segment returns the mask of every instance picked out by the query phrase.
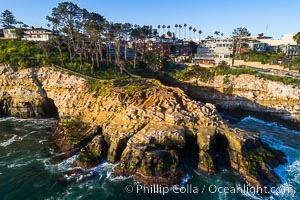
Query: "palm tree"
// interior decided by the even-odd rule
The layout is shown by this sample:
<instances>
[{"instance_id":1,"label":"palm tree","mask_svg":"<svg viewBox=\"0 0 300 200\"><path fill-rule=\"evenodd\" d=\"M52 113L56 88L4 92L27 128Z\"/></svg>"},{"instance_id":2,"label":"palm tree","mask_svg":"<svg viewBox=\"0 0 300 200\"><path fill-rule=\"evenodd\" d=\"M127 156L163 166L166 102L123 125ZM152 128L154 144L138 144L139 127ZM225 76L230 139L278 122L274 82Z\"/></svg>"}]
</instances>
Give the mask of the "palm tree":
<instances>
[{"instance_id":1,"label":"palm tree","mask_svg":"<svg viewBox=\"0 0 300 200\"><path fill-rule=\"evenodd\" d=\"M177 37L177 32L178 24L174 24L176 25L174 26L176 30L175 33L176 31L176 35Z\"/></svg>"},{"instance_id":2,"label":"palm tree","mask_svg":"<svg viewBox=\"0 0 300 200\"><path fill-rule=\"evenodd\" d=\"M164 35L165 31L164 33L166 26L167 25L162 25L163 33Z\"/></svg>"},{"instance_id":3,"label":"palm tree","mask_svg":"<svg viewBox=\"0 0 300 200\"><path fill-rule=\"evenodd\" d=\"M160 35L160 31L161 25L158 25L157 27L159 35Z\"/></svg>"},{"instance_id":4,"label":"palm tree","mask_svg":"<svg viewBox=\"0 0 300 200\"><path fill-rule=\"evenodd\" d=\"M191 32L193 28L192 27L191 25L189 28L189 37L191 40Z\"/></svg>"},{"instance_id":5,"label":"palm tree","mask_svg":"<svg viewBox=\"0 0 300 200\"><path fill-rule=\"evenodd\" d=\"M196 39L195 32L196 34L197 29L195 28L193 29L194 35L194 39Z\"/></svg>"},{"instance_id":6,"label":"palm tree","mask_svg":"<svg viewBox=\"0 0 300 200\"><path fill-rule=\"evenodd\" d=\"M186 38L186 30L187 24L184 24L185 31L184 34L184 38Z\"/></svg>"},{"instance_id":7,"label":"palm tree","mask_svg":"<svg viewBox=\"0 0 300 200\"><path fill-rule=\"evenodd\" d=\"M259 33L258 36L260 38L262 38L264 35L264 33Z\"/></svg>"},{"instance_id":8,"label":"palm tree","mask_svg":"<svg viewBox=\"0 0 300 200\"><path fill-rule=\"evenodd\" d=\"M181 30L182 26L183 25L179 24L179 40L181 37Z\"/></svg>"},{"instance_id":9,"label":"palm tree","mask_svg":"<svg viewBox=\"0 0 300 200\"><path fill-rule=\"evenodd\" d=\"M214 34L218 37L216 37L217 39L220 34L220 31L215 31Z\"/></svg>"},{"instance_id":10,"label":"palm tree","mask_svg":"<svg viewBox=\"0 0 300 200\"><path fill-rule=\"evenodd\" d=\"M199 37L199 44L201 42L201 38L202 30L200 30L198 31Z\"/></svg>"},{"instance_id":11,"label":"palm tree","mask_svg":"<svg viewBox=\"0 0 300 200\"><path fill-rule=\"evenodd\" d=\"M167 26L168 31L169 33L171 26L170 25Z\"/></svg>"}]
</instances>

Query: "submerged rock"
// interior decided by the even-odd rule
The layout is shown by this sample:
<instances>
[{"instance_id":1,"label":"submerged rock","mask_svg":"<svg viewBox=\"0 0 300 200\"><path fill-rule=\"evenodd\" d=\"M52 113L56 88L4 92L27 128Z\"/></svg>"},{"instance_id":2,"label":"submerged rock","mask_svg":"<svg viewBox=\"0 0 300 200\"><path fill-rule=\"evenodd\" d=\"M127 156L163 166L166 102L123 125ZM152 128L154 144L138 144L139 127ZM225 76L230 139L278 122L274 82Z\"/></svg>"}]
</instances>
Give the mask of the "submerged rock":
<instances>
[{"instance_id":1,"label":"submerged rock","mask_svg":"<svg viewBox=\"0 0 300 200\"><path fill-rule=\"evenodd\" d=\"M132 176L137 180L148 185L154 184L169 185L179 184L184 175L187 165L191 165L206 173L217 173L219 164L230 167L238 172L252 184L264 185L268 183L279 183L280 181L271 169L285 162L283 153L276 151L269 147L252 134L227 125L218 114L214 105L191 100L180 89L167 87L155 80L147 79L115 81L98 81L92 80L88 81L80 77L72 76L51 68L42 68L36 71L36 75L49 99L51 99L56 107L60 118L60 122L56 131L49 138L50 143L60 152L66 152L59 158L64 158L78 152L79 156L72 166L89 168L96 166L103 158L112 163L118 163L113 172L114 176ZM21 102L23 98L34 103L39 93L34 92L39 88L32 80L30 76L30 70L21 70L21 71L0 76L0 82L3 86L0 92L6 92L9 98L0 97L0 102ZM14 91L19 89L29 91L21 96L16 95ZM5 110L9 109L12 104L6 104ZM188 163L186 157L191 157Z\"/></svg>"}]
</instances>

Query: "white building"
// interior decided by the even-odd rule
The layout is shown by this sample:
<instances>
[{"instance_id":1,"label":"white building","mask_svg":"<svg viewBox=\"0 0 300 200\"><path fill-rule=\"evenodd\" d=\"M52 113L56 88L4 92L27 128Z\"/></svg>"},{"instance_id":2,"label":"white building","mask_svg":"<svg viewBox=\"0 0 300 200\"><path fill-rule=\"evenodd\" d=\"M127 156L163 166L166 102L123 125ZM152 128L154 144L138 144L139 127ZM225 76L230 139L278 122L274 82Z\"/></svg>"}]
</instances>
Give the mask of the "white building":
<instances>
[{"instance_id":1,"label":"white building","mask_svg":"<svg viewBox=\"0 0 300 200\"><path fill-rule=\"evenodd\" d=\"M286 34L281 37L282 38L276 39L269 38L267 39L260 39L258 38L257 40L263 43L267 43L269 46L273 46L288 45L297 45L297 43L293 40L293 36L296 34Z\"/></svg>"},{"instance_id":2,"label":"white building","mask_svg":"<svg viewBox=\"0 0 300 200\"><path fill-rule=\"evenodd\" d=\"M228 38L222 39L219 38L215 39L206 39L202 40L202 44L199 45L197 49L197 53L195 56L195 61L201 64L201 63L206 64L212 64L216 65L221 61L225 61L229 63L227 64L231 64L232 60L232 54L233 48L232 50L233 44L233 40L232 38Z\"/></svg>"},{"instance_id":3,"label":"white building","mask_svg":"<svg viewBox=\"0 0 300 200\"><path fill-rule=\"evenodd\" d=\"M25 29L24 32L24 34L22 40L35 41L47 41L54 37L58 35L58 33L54 31L42 28L38 28L30 27L29 29Z\"/></svg>"},{"instance_id":4,"label":"white building","mask_svg":"<svg viewBox=\"0 0 300 200\"><path fill-rule=\"evenodd\" d=\"M259 39L257 40L263 43L267 43L269 47L270 50L277 51L281 51L285 53L289 58L292 58L300 55L300 52L299 47L293 37L296 34L286 34L281 37L282 38L276 39Z\"/></svg>"},{"instance_id":5,"label":"white building","mask_svg":"<svg viewBox=\"0 0 300 200\"><path fill-rule=\"evenodd\" d=\"M17 37L17 35L16 30L18 30L14 27L6 27L8 28L4 28L3 31L4 38L11 39L16 39Z\"/></svg>"}]
</instances>

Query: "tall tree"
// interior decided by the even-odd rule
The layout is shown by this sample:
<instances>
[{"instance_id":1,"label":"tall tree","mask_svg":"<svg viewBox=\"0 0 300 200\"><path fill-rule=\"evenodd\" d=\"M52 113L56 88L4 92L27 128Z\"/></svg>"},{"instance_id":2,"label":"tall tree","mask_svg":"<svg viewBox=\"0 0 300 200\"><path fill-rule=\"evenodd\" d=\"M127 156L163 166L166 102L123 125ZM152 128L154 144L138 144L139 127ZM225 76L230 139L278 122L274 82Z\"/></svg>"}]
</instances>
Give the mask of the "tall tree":
<instances>
[{"instance_id":1,"label":"tall tree","mask_svg":"<svg viewBox=\"0 0 300 200\"><path fill-rule=\"evenodd\" d=\"M155 37L159 36L158 30L157 29L153 29L153 36Z\"/></svg>"},{"instance_id":2,"label":"tall tree","mask_svg":"<svg viewBox=\"0 0 300 200\"><path fill-rule=\"evenodd\" d=\"M168 31L170 31L171 26L169 24L167 27Z\"/></svg>"},{"instance_id":3,"label":"tall tree","mask_svg":"<svg viewBox=\"0 0 300 200\"><path fill-rule=\"evenodd\" d=\"M299 45L300 43L300 32L299 32L293 36L294 41Z\"/></svg>"},{"instance_id":4,"label":"tall tree","mask_svg":"<svg viewBox=\"0 0 300 200\"><path fill-rule=\"evenodd\" d=\"M192 27L191 25L189 28L189 37L191 40L191 32L193 28Z\"/></svg>"},{"instance_id":5,"label":"tall tree","mask_svg":"<svg viewBox=\"0 0 300 200\"><path fill-rule=\"evenodd\" d=\"M232 32L232 36L235 37L239 37L239 38L243 37L247 37L251 35L247 28L243 27L244 28L240 27L233 30L235 31Z\"/></svg>"},{"instance_id":6,"label":"tall tree","mask_svg":"<svg viewBox=\"0 0 300 200\"><path fill-rule=\"evenodd\" d=\"M194 39L196 39L196 34L195 36L197 29L195 28L193 29L194 35Z\"/></svg>"},{"instance_id":7,"label":"tall tree","mask_svg":"<svg viewBox=\"0 0 300 200\"><path fill-rule=\"evenodd\" d=\"M142 32L141 27L136 25L134 28L133 30L132 28L131 34L131 38L133 42L134 48L134 69L136 66L136 62L137 54L138 44L140 41L142 37Z\"/></svg>"},{"instance_id":8,"label":"tall tree","mask_svg":"<svg viewBox=\"0 0 300 200\"><path fill-rule=\"evenodd\" d=\"M198 31L199 37L199 45L201 42L201 38L202 30L200 30Z\"/></svg>"},{"instance_id":9,"label":"tall tree","mask_svg":"<svg viewBox=\"0 0 300 200\"><path fill-rule=\"evenodd\" d=\"M259 33L258 36L260 38L262 38L264 35L264 33Z\"/></svg>"},{"instance_id":10,"label":"tall tree","mask_svg":"<svg viewBox=\"0 0 300 200\"><path fill-rule=\"evenodd\" d=\"M214 33L216 36L217 39L218 37L219 36L221 32L220 31L215 31Z\"/></svg>"},{"instance_id":11,"label":"tall tree","mask_svg":"<svg viewBox=\"0 0 300 200\"><path fill-rule=\"evenodd\" d=\"M175 26L175 32L177 37L178 37L177 34L178 36L177 27L178 29L178 24L175 24L174 28Z\"/></svg>"},{"instance_id":12,"label":"tall tree","mask_svg":"<svg viewBox=\"0 0 300 200\"><path fill-rule=\"evenodd\" d=\"M160 35L160 33L161 25L158 25L157 27L159 35Z\"/></svg>"},{"instance_id":13,"label":"tall tree","mask_svg":"<svg viewBox=\"0 0 300 200\"><path fill-rule=\"evenodd\" d=\"M234 65L234 58L237 53L241 53L236 49L241 49L241 40L243 37L247 37L251 35L247 28L243 27L244 28L240 27L233 30L235 31L232 32L232 36L234 41L233 48L233 54L232 65Z\"/></svg>"},{"instance_id":14,"label":"tall tree","mask_svg":"<svg viewBox=\"0 0 300 200\"><path fill-rule=\"evenodd\" d=\"M183 25L179 24L179 40L181 37L181 30L182 26Z\"/></svg>"},{"instance_id":15,"label":"tall tree","mask_svg":"<svg viewBox=\"0 0 300 200\"><path fill-rule=\"evenodd\" d=\"M42 64L49 64L49 54L54 47L53 43L49 41L45 41L47 42L40 42L35 45L38 48L42 50L44 57L46 62Z\"/></svg>"},{"instance_id":16,"label":"tall tree","mask_svg":"<svg viewBox=\"0 0 300 200\"><path fill-rule=\"evenodd\" d=\"M63 36L60 35L60 36L55 37L51 38L48 42L52 44L52 45L58 49L60 56L60 60L62 66L64 64L64 60L62 52L62 46L64 42Z\"/></svg>"},{"instance_id":17,"label":"tall tree","mask_svg":"<svg viewBox=\"0 0 300 200\"><path fill-rule=\"evenodd\" d=\"M122 29L124 36L124 42L123 40L124 48L124 58L126 62L127 60L127 45L130 33L132 30L133 25L129 23L125 23L122 25Z\"/></svg>"},{"instance_id":18,"label":"tall tree","mask_svg":"<svg viewBox=\"0 0 300 200\"><path fill-rule=\"evenodd\" d=\"M17 19L16 21L15 17L12 12L8 10L4 10L1 14L0 18L0 22L2 27L5 28L15 25L17 23Z\"/></svg>"},{"instance_id":19,"label":"tall tree","mask_svg":"<svg viewBox=\"0 0 300 200\"><path fill-rule=\"evenodd\" d=\"M83 27L83 23L85 20L84 15L86 12L75 4L71 2L61 2L63 3L59 3L57 7L53 8L52 11L51 17L49 16L46 17L47 20L52 23L55 28L56 26L58 30L66 34L68 37L66 40L69 52L70 59L71 63L73 59L73 53L75 45L76 35L82 28Z\"/></svg>"},{"instance_id":20,"label":"tall tree","mask_svg":"<svg viewBox=\"0 0 300 200\"><path fill-rule=\"evenodd\" d=\"M152 33L153 33L152 28L152 26L146 25L145 25L141 27L142 35L142 41L144 45L143 44L144 50L143 48L144 52L148 46L148 42L146 45L146 39L150 37L151 37ZM149 41L148 39L147 41Z\"/></svg>"},{"instance_id":21,"label":"tall tree","mask_svg":"<svg viewBox=\"0 0 300 200\"><path fill-rule=\"evenodd\" d=\"M164 35L165 31L166 25L162 25L163 33Z\"/></svg>"},{"instance_id":22,"label":"tall tree","mask_svg":"<svg viewBox=\"0 0 300 200\"><path fill-rule=\"evenodd\" d=\"M95 51L98 52L94 55L96 55L96 61L98 68L99 66L99 55L101 62L103 59L102 50L103 50L102 46L102 42L101 37L103 34L105 26L106 20L103 16L97 13L92 12L90 13L87 12L83 26L86 33L89 37L91 42L95 43L94 44Z\"/></svg>"},{"instance_id":23,"label":"tall tree","mask_svg":"<svg viewBox=\"0 0 300 200\"><path fill-rule=\"evenodd\" d=\"M184 24L184 30L185 28L184 33L184 38L186 38L186 30L187 24Z\"/></svg>"},{"instance_id":24,"label":"tall tree","mask_svg":"<svg viewBox=\"0 0 300 200\"><path fill-rule=\"evenodd\" d=\"M298 44L297 45L300 45L300 32L299 32L293 36L294 41ZM299 49L300 47L298 46L298 56L299 54L300 49L299 51Z\"/></svg>"}]
</instances>

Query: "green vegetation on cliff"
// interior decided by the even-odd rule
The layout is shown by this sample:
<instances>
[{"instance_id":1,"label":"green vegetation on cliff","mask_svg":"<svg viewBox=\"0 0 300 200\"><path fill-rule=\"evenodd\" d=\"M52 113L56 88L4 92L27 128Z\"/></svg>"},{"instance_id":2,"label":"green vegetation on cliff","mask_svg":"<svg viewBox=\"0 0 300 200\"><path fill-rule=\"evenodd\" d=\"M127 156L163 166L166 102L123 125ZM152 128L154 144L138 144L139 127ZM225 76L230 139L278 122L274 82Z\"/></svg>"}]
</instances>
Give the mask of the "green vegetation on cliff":
<instances>
[{"instance_id":1,"label":"green vegetation on cliff","mask_svg":"<svg viewBox=\"0 0 300 200\"><path fill-rule=\"evenodd\" d=\"M99 152L92 150L87 149L83 149L80 151L80 155L78 156L78 160L81 162L86 163L84 162L89 162L93 160L98 159L100 158L101 152Z\"/></svg>"},{"instance_id":2,"label":"green vegetation on cliff","mask_svg":"<svg viewBox=\"0 0 300 200\"><path fill-rule=\"evenodd\" d=\"M224 69L220 67L212 68L207 68L196 65L189 66L169 63L166 67L163 68L163 72L164 72L173 78L180 81L188 81L192 79L196 79L202 81L202 82L206 82L211 79L218 75L223 75L228 78L224 78L225 84L229 83L228 75L235 75L237 76L243 74L247 74L254 75L263 79L273 81L281 82L288 85L292 85L296 87L300 87L300 80L295 78L283 76L279 76L267 74L263 74L256 71L254 69L245 67L245 68L229 68Z\"/></svg>"},{"instance_id":3,"label":"green vegetation on cliff","mask_svg":"<svg viewBox=\"0 0 300 200\"><path fill-rule=\"evenodd\" d=\"M36 42L21 41L9 40L1 40L0 43L0 63L9 64L12 66L20 68L37 67L48 64L47 63L47 59L37 47L38 43Z\"/></svg>"}]
</instances>

